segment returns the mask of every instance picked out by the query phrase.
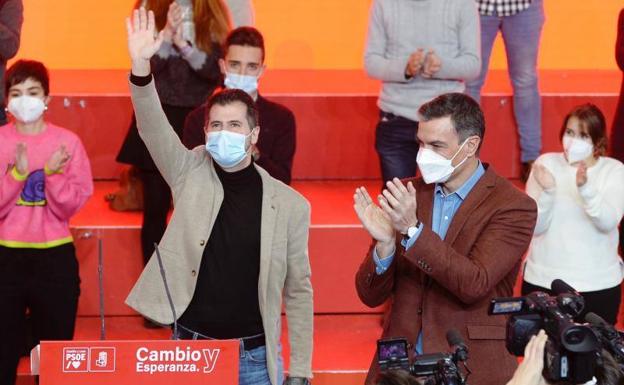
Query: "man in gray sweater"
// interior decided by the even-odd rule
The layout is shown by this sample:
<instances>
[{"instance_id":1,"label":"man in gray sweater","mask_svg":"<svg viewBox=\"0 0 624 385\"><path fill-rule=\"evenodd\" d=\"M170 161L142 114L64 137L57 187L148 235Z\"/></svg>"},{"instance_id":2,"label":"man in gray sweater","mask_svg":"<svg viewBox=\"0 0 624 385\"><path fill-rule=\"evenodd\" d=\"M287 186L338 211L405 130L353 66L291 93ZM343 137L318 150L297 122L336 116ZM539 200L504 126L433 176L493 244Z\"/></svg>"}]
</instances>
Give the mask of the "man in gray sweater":
<instances>
[{"instance_id":1,"label":"man in gray sweater","mask_svg":"<svg viewBox=\"0 0 624 385\"><path fill-rule=\"evenodd\" d=\"M378 102L380 117L376 130L376 149L380 158L383 182L396 178L414 177L416 171L418 111L421 105L444 93L464 92L464 81L477 77L481 66L480 49L479 15L474 0L374 0L371 10L365 56L365 68L369 76L382 81L382 87Z\"/></svg>"}]
</instances>

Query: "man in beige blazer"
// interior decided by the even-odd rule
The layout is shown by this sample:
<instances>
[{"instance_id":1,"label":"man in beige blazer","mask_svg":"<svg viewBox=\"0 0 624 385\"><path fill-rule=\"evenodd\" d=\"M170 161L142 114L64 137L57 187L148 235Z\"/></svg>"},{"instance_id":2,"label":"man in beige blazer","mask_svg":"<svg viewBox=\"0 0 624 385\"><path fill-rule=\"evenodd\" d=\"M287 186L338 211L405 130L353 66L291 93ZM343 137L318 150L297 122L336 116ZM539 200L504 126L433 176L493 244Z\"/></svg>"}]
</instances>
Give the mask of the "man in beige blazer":
<instances>
[{"instance_id":1,"label":"man in beige blazer","mask_svg":"<svg viewBox=\"0 0 624 385\"><path fill-rule=\"evenodd\" d=\"M288 384L305 384L311 376L313 306L307 245L310 216L309 204L300 194L272 177L263 169L253 164L250 149L258 140L257 111L251 97L239 90L225 90L210 99L206 124L207 146L188 150L182 145L163 113L150 71L150 58L159 48L163 36L156 37L153 14L140 10L127 20L128 42L132 65L130 86L139 132L159 170L172 189L175 209L159 247L179 325L179 338L237 338L241 340L240 384L251 382L281 385L282 371L279 349L281 312L283 297L288 323L291 352ZM133 308L148 318L162 324L170 324L174 321L160 273L157 259L152 257L126 301ZM266 365L257 370L257 361L266 360ZM256 362L256 369L250 371L246 364Z\"/></svg>"}]
</instances>

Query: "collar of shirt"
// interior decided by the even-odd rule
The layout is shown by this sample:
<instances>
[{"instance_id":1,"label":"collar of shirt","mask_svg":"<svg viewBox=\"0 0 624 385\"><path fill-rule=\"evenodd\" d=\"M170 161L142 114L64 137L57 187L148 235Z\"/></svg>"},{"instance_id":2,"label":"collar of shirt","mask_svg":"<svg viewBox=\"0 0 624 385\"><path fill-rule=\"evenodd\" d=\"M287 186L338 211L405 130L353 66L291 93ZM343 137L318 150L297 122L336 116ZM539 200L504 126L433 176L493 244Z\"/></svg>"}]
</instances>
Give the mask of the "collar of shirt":
<instances>
[{"instance_id":1,"label":"collar of shirt","mask_svg":"<svg viewBox=\"0 0 624 385\"><path fill-rule=\"evenodd\" d=\"M447 196L455 194L463 201L475 185L484 174L485 170L482 163L479 161L478 167L467 181L458 189L452 193ZM440 195L443 197L447 197L443 189L442 184L437 183L435 187L435 196Z\"/></svg>"}]
</instances>

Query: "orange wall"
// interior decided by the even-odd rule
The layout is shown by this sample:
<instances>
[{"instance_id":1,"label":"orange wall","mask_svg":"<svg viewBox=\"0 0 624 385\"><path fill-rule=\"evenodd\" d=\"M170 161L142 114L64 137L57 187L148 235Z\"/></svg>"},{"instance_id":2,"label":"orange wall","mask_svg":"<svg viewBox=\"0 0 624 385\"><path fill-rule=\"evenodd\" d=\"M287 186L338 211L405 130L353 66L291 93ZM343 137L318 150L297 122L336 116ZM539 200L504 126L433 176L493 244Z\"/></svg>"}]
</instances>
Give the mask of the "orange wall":
<instances>
[{"instance_id":1,"label":"orange wall","mask_svg":"<svg viewBox=\"0 0 624 385\"><path fill-rule=\"evenodd\" d=\"M362 67L362 57L370 0L255 0L257 26L265 35L268 50L267 63L272 68L354 69ZM123 20L133 5L134 0L24 0L25 14L21 48L17 56L39 59L53 69L121 69L127 67ZM545 0L546 18L538 67L545 69L616 69L613 54L618 11L624 4L623 0ZM498 41L493 54L491 68L496 69L506 68L503 45Z\"/></svg>"}]
</instances>

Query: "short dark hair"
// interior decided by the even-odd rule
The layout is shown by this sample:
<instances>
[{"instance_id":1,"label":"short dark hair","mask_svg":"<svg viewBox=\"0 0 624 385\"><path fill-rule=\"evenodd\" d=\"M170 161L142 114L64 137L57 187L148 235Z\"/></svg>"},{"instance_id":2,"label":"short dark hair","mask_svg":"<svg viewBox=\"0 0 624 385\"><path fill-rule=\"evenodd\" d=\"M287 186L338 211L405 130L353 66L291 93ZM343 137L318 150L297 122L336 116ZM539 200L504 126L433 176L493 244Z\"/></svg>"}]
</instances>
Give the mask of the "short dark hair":
<instances>
[{"instance_id":1,"label":"short dark hair","mask_svg":"<svg viewBox=\"0 0 624 385\"><path fill-rule=\"evenodd\" d=\"M262 61L264 61L265 55L265 49L264 40L262 34L255 28L247 26L242 26L244 27L239 27L231 31L226 38L223 50L224 56L227 55L229 47L233 45L247 46L260 48L262 52Z\"/></svg>"},{"instance_id":2,"label":"short dark hair","mask_svg":"<svg viewBox=\"0 0 624 385\"><path fill-rule=\"evenodd\" d=\"M249 125L252 130L258 125L258 112L256 104L251 97L245 92L239 89L224 89L215 93L209 98L206 106L205 119L208 123L211 108L215 105L224 106L239 102L246 106L246 117Z\"/></svg>"},{"instance_id":3,"label":"short dark hair","mask_svg":"<svg viewBox=\"0 0 624 385\"><path fill-rule=\"evenodd\" d=\"M469 137L475 135L482 139L479 148L483 142L485 131L485 121L483 113L478 103L468 95L461 93L448 93L439 96L420 107L418 111L422 121L427 121L445 117L449 117L458 135L460 144Z\"/></svg>"},{"instance_id":4,"label":"short dark hair","mask_svg":"<svg viewBox=\"0 0 624 385\"><path fill-rule=\"evenodd\" d=\"M15 62L9 67L5 75L5 96L7 96L11 87L21 83L28 79L32 79L40 83L44 91L45 96L49 96L49 74L47 69L44 64L38 61L21 59Z\"/></svg>"},{"instance_id":5,"label":"short dark hair","mask_svg":"<svg viewBox=\"0 0 624 385\"><path fill-rule=\"evenodd\" d=\"M560 139L562 139L567 128L567 124L570 118L574 117L579 120L581 128L585 130L590 137L594 146L594 154L604 156L607 152L607 143L608 143L605 118L601 110L595 105L591 103L587 103L575 107L567 114L563 122L560 133Z\"/></svg>"}]
</instances>

